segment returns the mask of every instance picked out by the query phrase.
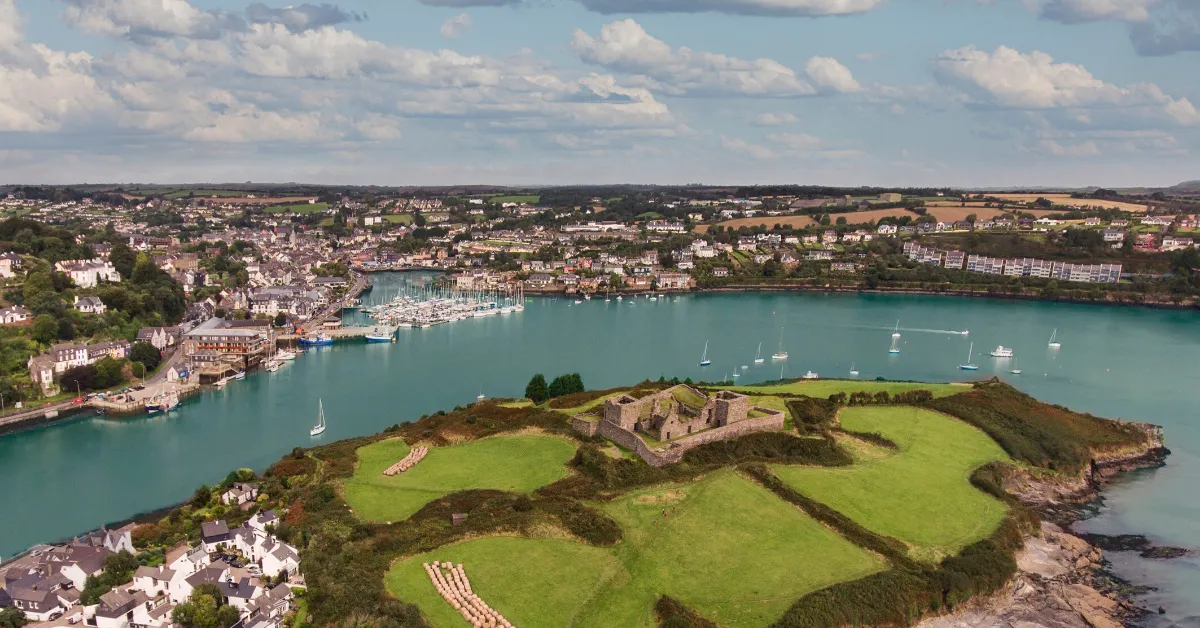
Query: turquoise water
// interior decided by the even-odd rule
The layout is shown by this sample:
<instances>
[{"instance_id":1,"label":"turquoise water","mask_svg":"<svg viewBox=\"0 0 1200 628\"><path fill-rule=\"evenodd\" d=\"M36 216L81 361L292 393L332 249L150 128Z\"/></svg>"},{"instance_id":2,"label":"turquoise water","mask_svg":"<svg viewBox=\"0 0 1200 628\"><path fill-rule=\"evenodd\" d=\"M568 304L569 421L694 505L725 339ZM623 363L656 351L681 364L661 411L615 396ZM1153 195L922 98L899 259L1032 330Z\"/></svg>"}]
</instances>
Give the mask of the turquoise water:
<instances>
[{"instance_id":1,"label":"turquoise water","mask_svg":"<svg viewBox=\"0 0 1200 628\"><path fill-rule=\"evenodd\" d=\"M1167 466L1115 485L1100 516L1085 525L1094 532L1143 533L1161 544L1200 547L1200 429L1196 413L1200 316L1192 312L915 296L774 294L735 294L617 302L541 299L527 303L526 312L400 332L397 344L347 344L309 352L276 373L259 373L187 401L168 416L120 420L94 416L0 437L0 556L9 556L34 543L57 540L115 520L185 499L199 484L217 482L236 467L264 468L292 448L366 434L438 409L471 403L480 392L490 397L519 396L532 373L580 372L588 388L612 387L659 376L716 380L747 364L739 384L778 379L781 367L771 362L782 328L788 378L813 370L825 377L847 377L852 362L865 378L959 381L969 377L955 367L965 360L971 340L980 369L969 378L1003 377L1038 398L1102 415L1164 424L1172 454ZM1199 617L1200 563L1195 557L1163 562L1113 556L1122 574L1145 577L1161 588L1149 599L1168 608L1167 620ZM998 344L1014 348L1023 375L1009 375L1009 366L987 355ZM398 275L379 275L369 301L387 295L403 279ZM307 436L322 398L330 427L320 438ZM889 355L890 333L900 318L901 354ZM1057 326L1062 350L1048 351L1047 340ZM760 341L767 363L755 367L752 359ZM698 366L706 340L711 367ZM947 333L968 329L969 336Z\"/></svg>"}]
</instances>

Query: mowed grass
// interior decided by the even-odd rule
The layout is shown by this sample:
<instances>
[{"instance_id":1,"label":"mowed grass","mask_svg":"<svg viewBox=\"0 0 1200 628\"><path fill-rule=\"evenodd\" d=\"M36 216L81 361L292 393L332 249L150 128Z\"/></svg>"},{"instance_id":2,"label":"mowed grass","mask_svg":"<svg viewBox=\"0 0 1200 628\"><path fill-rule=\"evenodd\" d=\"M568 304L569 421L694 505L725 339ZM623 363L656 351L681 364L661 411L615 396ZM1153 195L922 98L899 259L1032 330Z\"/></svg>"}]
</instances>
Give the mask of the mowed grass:
<instances>
[{"instance_id":1,"label":"mowed grass","mask_svg":"<svg viewBox=\"0 0 1200 628\"><path fill-rule=\"evenodd\" d=\"M412 223L414 219L411 214L404 213L400 214L391 214L383 216L384 220L391 223L396 223L408 225Z\"/></svg>"},{"instance_id":2,"label":"mowed grass","mask_svg":"<svg viewBox=\"0 0 1200 628\"><path fill-rule=\"evenodd\" d=\"M898 444L899 452L875 451L872 456L859 453L855 466L839 469L777 465L773 467L778 476L801 493L826 504L873 531L899 539L909 544L912 557L935 562L992 533L1002 520L1006 506L970 485L969 476L974 469L990 461L1010 459L995 441L973 427L942 414L909 406L845 407L840 414L841 425L848 430L878 433Z\"/></svg>"},{"instance_id":3,"label":"mowed grass","mask_svg":"<svg viewBox=\"0 0 1200 628\"><path fill-rule=\"evenodd\" d=\"M398 561L387 573L385 581L388 591L398 598L418 605L434 628L458 628L467 625L466 620L438 595L422 565L433 561L450 562L463 565L474 592L516 626L535 628L559 628L572 625L575 613L593 594L598 585L622 568L610 551L563 539L534 539L511 537L489 537L456 544Z\"/></svg>"},{"instance_id":4,"label":"mowed grass","mask_svg":"<svg viewBox=\"0 0 1200 628\"><path fill-rule=\"evenodd\" d=\"M299 214L304 214L322 212L328 209L329 203L303 203L301 204L267 207L264 211L268 213L283 213L287 212Z\"/></svg>"},{"instance_id":5,"label":"mowed grass","mask_svg":"<svg viewBox=\"0 0 1200 628\"><path fill-rule=\"evenodd\" d=\"M399 439L386 440L358 449L359 464L353 476L344 483L345 497L358 516L369 521L400 521L408 518L428 503L448 494L469 489L495 489L516 492L529 492L562 478L568 473L565 464L574 454L575 446L563 438L535 435L512 435L482 439L451 447L431 447L425 459L409 470L391 477L382 475L384 470L408 454L410 447Z\"/></svg>"},{"instance_id":6,"label":"mowed grass","mask_svg":"<svg viewBox=\"0 0 1200 628\"><path fill-rule=\"evenodd\" d=\"M806 593L838 582L856 579L885 568L884 562L840 537L762 487L726 469L691 484L661 486L634 492L601 507L621 524L626 538L612 550L623 566L579 612L577 626L658 626L652 608L659 595L666 594L677 598L723 626L732 628L765 626L778 619L789 606Z\"/></svg>"},{"instance_id":7,"label":"mowed grass","mask_svg":"<svg viewBox=\"0 0 1200 628\"><path fill-rule=\"evenodd\" d=\"M418 604L434 626L461 626L464 621L436 594L420 564L434 560L462 562L476 592L517 626L657 628L653 605L661 594L673 595L727 628L763 627L778 619L795 600L811 591L883 570L884 562L838 536L755 483L727 469L690 484L660 486L631 493L601 507L621 523L626 538L609 550L558 539L482 538L396 562L386 578L388 590L398 598Z\"/></svg>"},{"instance_id":8,"label":"mowed grass","mask_svg":"<svg viewBox=\"0 0 1200 628\"><path fill-rule=\"evenodd\" d=\"M826 398L830 395L839 393L868 392L873 394L885 390L891 395L916 389L929 390L936 398L969 391L970 387L959 384L946 384L841 380L798 380L780 384L722 387L720 388L753 395L767 395L783 393L799 394L819 398Z\"/></svg>"},{"instance_id":9,"label":"mowed grass","mask_svg":"<svg viewBox=\"0 0 1200 628\"><path fill-rule=\"evenodd\" d=\"M503 195L501 196L495 196L490 198L489 201L496 204L507 203L516 203L535 204L540 201L540 195Z\"/></svg>"}]
</instances>

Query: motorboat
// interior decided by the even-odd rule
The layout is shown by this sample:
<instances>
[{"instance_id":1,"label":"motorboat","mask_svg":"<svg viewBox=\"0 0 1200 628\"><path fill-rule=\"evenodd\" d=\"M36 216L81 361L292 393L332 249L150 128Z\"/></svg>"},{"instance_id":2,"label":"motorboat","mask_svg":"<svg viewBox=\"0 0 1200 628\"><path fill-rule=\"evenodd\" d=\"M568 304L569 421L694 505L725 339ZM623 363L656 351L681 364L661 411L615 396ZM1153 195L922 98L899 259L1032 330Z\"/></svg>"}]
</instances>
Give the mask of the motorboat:
<instances>
[{"instance_id":1,"label":"motorboat","mask_svg":"<svg viewBox=\"0 0 1200 628\"><path fill-rule=\"evenodd\" d=\"M1014 354L1012 348L1006 348L1001 345L992 351L990 355L997 358L1012 358Z\"/></svg>"}]
</instances>

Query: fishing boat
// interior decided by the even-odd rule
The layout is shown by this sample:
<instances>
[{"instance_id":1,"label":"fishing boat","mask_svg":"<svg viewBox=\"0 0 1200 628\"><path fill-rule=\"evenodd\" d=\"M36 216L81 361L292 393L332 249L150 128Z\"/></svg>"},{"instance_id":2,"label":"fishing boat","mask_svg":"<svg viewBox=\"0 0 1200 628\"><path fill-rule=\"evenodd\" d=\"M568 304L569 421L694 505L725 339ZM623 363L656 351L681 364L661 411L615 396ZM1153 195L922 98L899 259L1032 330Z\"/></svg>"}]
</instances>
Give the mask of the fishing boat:
<instances>
[{"instance_id":1,"label":"fishing boat","mask_svg":"<svg viewBox=\"0 0 1200 628\"><path fill-rule=\"evenodd\" d=\"M964 364L960 364L958 368L961 370L965 370L974 371L979 369L978 365L972 363L971 360L973 356L973 341L970 345L968 356L968 360Z\"/></svg>"},{"instance_id":2,"label":"fishing boat","mask_svg":"<svg viewBox=\"0 0 1200 628\"><path fill-rule=\"evenodd\" d=\"M707 353L708 341L706 341L705 347L702 356L702 358L700 362L700 366L707 366L711 364L711 360L707 359Z\"/></svg>"},{"instance_id":3,"label":"fishing boat","mask_svg":"<svg viewBox=\"0 0 1200 628\"><path fill-rule=\"evenodd\" d=\"M859 375L859 371L856 368L854 363L853 362L851 366L849 372L850 376L855 377Z\"/></svg>"},{"instance_id":4,"label":"fishing boat","mask_svg":"<svg viewBox=\"0 0 1200 628\"><path fill-rule=\"evenodd\" d=\"M1018 375L1022 373L1021 369L1017 367L1017 361L1014 357L1013 363L1013 367L1010 371L1011 374Z\"/></svg>"},{"instance_id":5,"label":"fishing boat","mask_svg":"<svg viewBox=\"0 0 1200 628\"><path fill-rule=\"evenodd\" d=\"M782 349L783 330L782 326L778 351L772 355L772 360L786 360L788 357L788 353Z\"/></svg>"},{"instance_id":6,"label":"fishing boat","mask_svg":"<svg viewBox=\"0 0 1200 628\"><path fill-rule=\"evenodd\" d=\"M375 328L365 336L367 343L383 343L392 342L394 339L391 334L387 333L385 329Z\"/></svg>"},{"instance_id":7,"label":"fishing boat","mask_svg":"<svg viewBox=\"0 0 1200 628\"><path fill-rule=\"evenodd\" d=\"M900 348L899 350L898 343L901 335L898 331L899 321L898 319L893 333L891 337L891 344L889 350L889 354L896 354L900 353Z\"/></svg>"},{"instance_id":8,"label":"fishing boat","mask_svg":"<svg viewBox=\"0 0 1200 628\"><path fill-rule=\"evenodd\" d=\"M328 346L332 345L334 341L328 334L322 333L318 333L313 335L300 337L298 341L301 346Z\"/></svg>"},{"instance_id":9,"label":"fishing boat","mask_svg":"<svg viewBox=\"0 0 1200 628\"><path fill-rule=\"evenodd\" d=\"M1057 330L1056 327L1053 331L1048 343L1048 347L1052 349L1057 349L1061 348L1061 343L1056 341Z\"/></svg>"},{"instance_id":10,"label":"fishing boat","mask_svg":"<svg viewBox=\"0 0 1200 628\"><path fill-rule=\"evenodd\" d=\"M1014 354L1012 348L1006 348L1001 345L992 351L990 355L997 358L1012 358Z\"/></svg>"},{"instance_id":11,"label":"fishing boat","mask_svg":"<svg viewBox=\"0 0 1200 628\"><path fill-rule=\"evenodd\" d=\"M323 400L319 400L318 422L310 431L310 436L317 436L323 433L326 429L326 422L323 407Z\"/></svg>"},{"instance_id":12,"label":"fishing boat","mask_svg":"<svg viewBox=\"0 0 1200 628\"><path fill-rule=\"evenodd\" d=\"M760 341L754 362L756 364L761 364L765 361L761 353L761 343Z\"/></svg>"},{"instance_id":13,"label":"fishing boat","mask_svg":"<svg viewBox=\"0 0 1200 628\"><path fill-rule=\"evenodd\" d=\"M175 393L158 394L145 403L145 407L148 413L153 414L160 412L167 412L173 409L179 405L179 398Z\"/></svg>"}]
</instances>

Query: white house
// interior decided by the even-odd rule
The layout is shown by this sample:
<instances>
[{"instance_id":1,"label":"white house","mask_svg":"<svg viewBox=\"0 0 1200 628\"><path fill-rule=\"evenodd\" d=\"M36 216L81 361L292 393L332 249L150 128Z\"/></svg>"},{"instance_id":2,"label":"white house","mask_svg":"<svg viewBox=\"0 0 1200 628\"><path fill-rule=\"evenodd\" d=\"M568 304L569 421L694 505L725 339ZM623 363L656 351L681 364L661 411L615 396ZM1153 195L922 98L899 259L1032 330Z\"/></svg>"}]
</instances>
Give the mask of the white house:
<instances>
[{"instance_id":1,"label":"white house","mask_svg":"<svg viewBox=\"0 0 1200 628\"><path fill-rule=\"evenodd\" d=\"M0 324L12 324L26 321L31 317L32 313L27 309L19 305L15 305L7 308L0 309Z\"/></svg>"},{"instance_id":2,"label":"white house","mask_svg":"<svg viewBox=\"0 0 1200 628\"><path fill-rule=\"evenodd\" d=\"M55 269L68 275L79 288L89 288L94 287L102 281L117 282L121 280L119 274L110 262L94 260L71 260L56 262Z\"/></svg>"},{"instance_id":3,"label":"white house","mask_svg":"<svg viewBox=\"0 0 1200 628\"><path fill-rule=\"evenodd\" d=\"M7 278L15 277L16 271L22 267L22 259L14 253L9 252L0 255L0 277Z\"/></svg>"},{"instance_id":4,"label":"white house","mask_svg":"<svg viewBox=\"0 0 1200 628\"><path fill-rule=\"evenodd\" d=\"M231 538L230 532L225 521L220 520L216 521L201 523L201 537L205 550L211 554L217 552L230 544Z\"/></svg>"},{"instance_id":5,"label":"white house","mask_svg":"<svg viewBox=\"0 0 1200 628\"><path fill-rule=\"evenodd\" d=\"M221 500L224 505L241 505L256 500L258 496L258 484L250 483L235 483L231 488L221 495Z\"/></svg>"},{"instance_id":6,"label":"white house","mask_svg":"<svg viewBox=\"0 0 1200 628\"><path fill-rule=\"evenodd\" d=\"M293 547L280 541L275 549L262 557L261 564L263 574L273 576L285 571L291 577L298 572L300 561L298 551Z\"/></svg>"},{"instance_id":7,"label":"white house","mask_svg":"<svg viewBox=\"0 0 1200 628\"><path fill-rule=\"evenodd\" d=\"M78 311L84 313L99 314L103 314L108 310L105 305L98 297L90 296L84 297L74 296L74 308Z\"/></svg>"}]
</instances>

